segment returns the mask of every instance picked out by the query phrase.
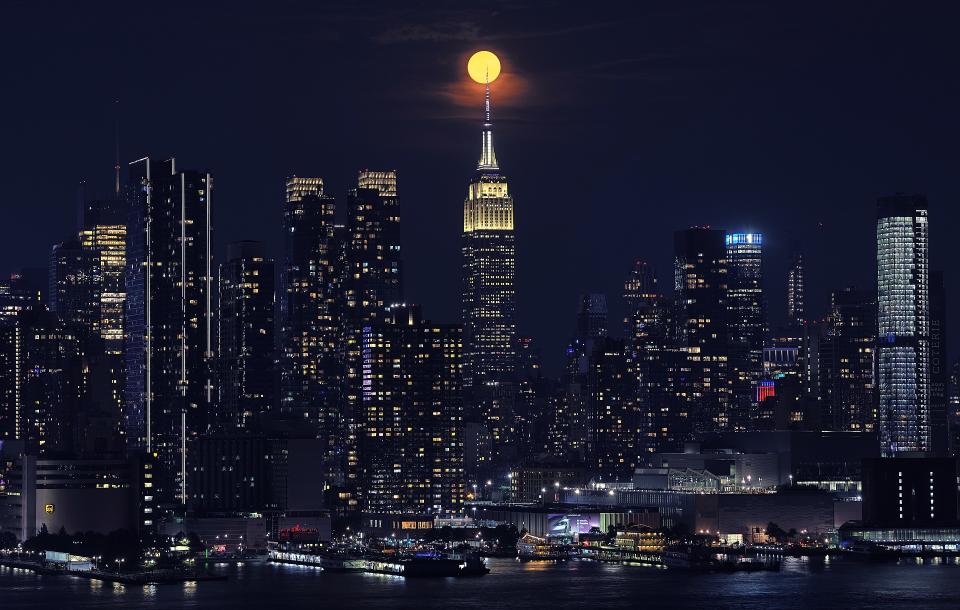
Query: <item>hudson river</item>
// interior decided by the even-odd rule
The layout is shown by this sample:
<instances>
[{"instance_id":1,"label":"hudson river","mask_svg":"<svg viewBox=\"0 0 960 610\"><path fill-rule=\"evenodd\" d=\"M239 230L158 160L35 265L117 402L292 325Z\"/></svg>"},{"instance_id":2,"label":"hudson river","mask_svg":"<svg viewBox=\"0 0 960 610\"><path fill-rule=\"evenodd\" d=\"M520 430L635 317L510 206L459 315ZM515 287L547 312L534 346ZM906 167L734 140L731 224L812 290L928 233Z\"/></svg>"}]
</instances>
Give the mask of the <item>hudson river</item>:
<instances>
[{"instance_id":1,"label":"hudson river","mask_svg":"<svg viewBox=\"0 0 960 610\"><path fill-rule=\"evenodd\" d=\"M609 607L749 610L775 608L812 610L865 608L927 610L960 608L960 566L955 563L869 563L846 559L787 559L780 573L691 574L680 571L602 564L575 560L560 564L532 563L520 564L507 559L490 559L491 575L468 579L413 579L367 574L322 573L314 568L258 563L218 568L230 576L229 581L138 587L99 583L63 576L42 576L0 567L0 609L31 608L196 608L213 609L260 608L264 610L302 608L578 608Z\"/></svg>"}]
</instances>

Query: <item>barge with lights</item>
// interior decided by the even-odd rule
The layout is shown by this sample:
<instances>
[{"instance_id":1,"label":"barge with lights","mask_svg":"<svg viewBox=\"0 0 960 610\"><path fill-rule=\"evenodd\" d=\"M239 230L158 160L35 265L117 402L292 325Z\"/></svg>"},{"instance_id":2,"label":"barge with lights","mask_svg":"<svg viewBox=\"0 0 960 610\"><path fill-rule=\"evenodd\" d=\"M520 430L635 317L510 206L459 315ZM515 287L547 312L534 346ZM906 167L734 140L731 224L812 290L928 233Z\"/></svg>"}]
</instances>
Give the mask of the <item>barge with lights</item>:
<instances>
[{"instance_id":1,"label":"barge with lights","mask_svg":"<svg viewBox=\"0 0 960 610\"><path fill-rule=\"evenodd\" d=\"M275 549L269 552L269 558L271 562L320 568L326 572L361 572L408 577L459 577L482 576L490 572L483 558L475 553L442 553L392 554L370 553L360 556L342 553L307 553Z\"/></svg>"}]
</instances>

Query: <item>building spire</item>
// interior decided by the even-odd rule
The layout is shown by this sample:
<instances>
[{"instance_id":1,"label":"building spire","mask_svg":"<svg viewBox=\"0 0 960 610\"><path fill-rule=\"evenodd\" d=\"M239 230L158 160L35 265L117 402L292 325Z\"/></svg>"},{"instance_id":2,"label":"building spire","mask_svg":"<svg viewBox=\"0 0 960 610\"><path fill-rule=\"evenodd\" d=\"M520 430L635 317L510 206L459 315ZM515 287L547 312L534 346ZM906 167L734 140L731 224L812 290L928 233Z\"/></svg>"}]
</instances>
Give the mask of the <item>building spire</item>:
<instances>
[{"instance_id":1,"label":"building spire","mask_svg":"<svg viewBox=\"0 0 960 610\"><path fill-rule=\"evenodd\" d=\"M485 99L481 157L478 166L478 170L499 170L493 146L493 144L490 92L490 85L487 77L485 84Z\"/></svg>"}]
</instances>

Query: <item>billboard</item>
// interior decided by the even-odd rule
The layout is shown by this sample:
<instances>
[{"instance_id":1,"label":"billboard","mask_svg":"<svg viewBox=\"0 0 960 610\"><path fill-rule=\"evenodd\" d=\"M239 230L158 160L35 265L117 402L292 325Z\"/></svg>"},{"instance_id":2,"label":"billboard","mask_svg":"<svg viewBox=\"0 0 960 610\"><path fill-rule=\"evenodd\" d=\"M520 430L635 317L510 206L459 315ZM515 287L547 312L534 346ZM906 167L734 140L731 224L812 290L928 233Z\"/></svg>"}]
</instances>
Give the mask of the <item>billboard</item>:
<instances>
[{"instance_id":1,"label":"billboard","mask_svg":"<svg viewBox=\"0 0 960 610\"><path fill-rule=\"evenodd\" d=\"M569 535L586 533L595 527L599 528L600 524L599 513L588 514L578 513L576 514L549 514L547 518L547 534L553 536Z\"/></svg>"}]
</instances>

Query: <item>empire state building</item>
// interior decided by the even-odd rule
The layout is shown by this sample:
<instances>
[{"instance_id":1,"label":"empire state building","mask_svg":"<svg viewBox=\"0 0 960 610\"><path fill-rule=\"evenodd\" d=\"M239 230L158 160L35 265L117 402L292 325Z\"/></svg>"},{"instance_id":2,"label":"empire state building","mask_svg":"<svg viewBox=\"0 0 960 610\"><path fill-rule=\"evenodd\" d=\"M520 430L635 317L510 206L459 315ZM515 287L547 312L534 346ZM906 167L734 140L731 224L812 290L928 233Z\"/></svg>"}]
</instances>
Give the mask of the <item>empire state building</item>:
<instances>
[{"instance_id":1,"label":"empire state building","mask_svg":"<svg viewBox=\"0 0 960 610\"><path fill-rule=\"evenodd\" d=\"M463 297L462 301L464 332L464 387L474 393L482 386L496 386L510 381L514 372L516 327L515 316L515 261L514 206L506 177L501 173L494 150L489 82L486 86L481 155L464 203L463 244Z\"/></svg>"}]
</instances>

